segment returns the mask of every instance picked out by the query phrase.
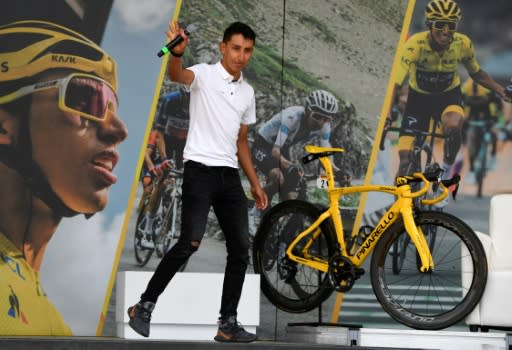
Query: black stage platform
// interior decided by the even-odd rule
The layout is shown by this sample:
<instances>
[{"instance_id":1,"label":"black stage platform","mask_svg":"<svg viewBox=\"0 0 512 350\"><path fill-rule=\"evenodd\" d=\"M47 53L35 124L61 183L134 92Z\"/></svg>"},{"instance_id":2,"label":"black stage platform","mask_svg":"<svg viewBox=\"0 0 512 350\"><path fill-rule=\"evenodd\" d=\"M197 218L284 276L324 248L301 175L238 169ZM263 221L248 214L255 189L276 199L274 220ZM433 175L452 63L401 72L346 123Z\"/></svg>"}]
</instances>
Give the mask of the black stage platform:
<instances>
[{"instance_id":1,"label":"black stage platform","mask_svg":"<svg viewBox=\"0 0 512 350\"><path fill-rule=\"evenodd\" d=\"M354 350L359 349L378 349L397 350L400 348L393 348L346 346L321 344L288 343L282 342L258 341L247 344L240 344L209 342L158 341L154 340L126 340L117 338L95 337L74 337L70 338L44 337L0 337L0 350L122 350L212 350L236 350L240 349L265 350L301 350L316 349L333 350L350 349Z\"/></svg>"}]
</instances>

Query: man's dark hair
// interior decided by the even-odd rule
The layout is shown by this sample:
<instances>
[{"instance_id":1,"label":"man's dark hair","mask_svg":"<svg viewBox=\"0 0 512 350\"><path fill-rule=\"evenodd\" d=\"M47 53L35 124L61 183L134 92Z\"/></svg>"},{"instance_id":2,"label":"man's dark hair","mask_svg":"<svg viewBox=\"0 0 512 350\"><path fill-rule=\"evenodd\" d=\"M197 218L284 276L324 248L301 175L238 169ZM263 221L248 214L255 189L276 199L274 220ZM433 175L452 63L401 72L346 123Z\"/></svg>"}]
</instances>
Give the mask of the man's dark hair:
<instances>
[{"instance_id":1,"label":"man's dark hair","mask_svg":"<svg viewBox=\"0 0 512 350\"><path fill-rule=\"evenodd\" d=\"M233 35L240 34L242 34L244 38L251 40L255 43L256 35L252 28L246 24L241 22L234 22L228 26L224 32L223 39L222 41L225 43L229 41Z\"/></svg>"}]
</instances>

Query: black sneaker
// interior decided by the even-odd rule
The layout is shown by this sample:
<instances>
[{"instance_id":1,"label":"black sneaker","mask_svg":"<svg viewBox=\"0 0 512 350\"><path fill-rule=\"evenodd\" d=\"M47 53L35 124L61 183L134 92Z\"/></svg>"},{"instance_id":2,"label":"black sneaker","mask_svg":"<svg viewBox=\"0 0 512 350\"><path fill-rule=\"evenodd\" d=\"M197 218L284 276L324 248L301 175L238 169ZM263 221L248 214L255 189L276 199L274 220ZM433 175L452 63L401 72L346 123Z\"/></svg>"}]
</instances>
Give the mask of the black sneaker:
<instances>
[{"instance_id":1,"label":"black sneaker","mask_svg":"<svg viewBox=\"0 0 512 350\"><path fill-rule=\"evenodd\" d=\"M130 319L129 324L131 328L139 334L145 337L149 337L149 330L150 326L151 314L155 307L155 303L148 301L144 302L140 302L133 306L128 308L127 312Z\"/></svg>"},{"instance_id":2,"label":"black sneaker","mask_svg":"<svg viewBox=\"0 0 512 350\"><path fill-rule=\"evenodd\" d=\"M222 342L232 342L247 343L252 342L256 340L256 335L246 331L239 322L238 323L235 316L231 316L225 319L219 319L218 323L219 325L217 334L214 338L215 341Z\"/></svg>"}]
</instances>

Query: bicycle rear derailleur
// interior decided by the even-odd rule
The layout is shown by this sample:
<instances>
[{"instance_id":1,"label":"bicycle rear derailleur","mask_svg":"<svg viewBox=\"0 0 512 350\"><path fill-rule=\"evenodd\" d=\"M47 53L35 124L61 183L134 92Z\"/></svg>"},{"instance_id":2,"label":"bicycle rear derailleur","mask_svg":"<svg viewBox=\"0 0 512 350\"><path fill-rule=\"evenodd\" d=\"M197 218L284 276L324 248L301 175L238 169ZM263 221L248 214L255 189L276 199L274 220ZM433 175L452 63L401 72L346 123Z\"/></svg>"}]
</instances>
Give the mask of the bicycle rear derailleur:
<instances>
[{"instance_id":1,"label":"bicycle rear derailleur","mask_svg":"<svg viewBox=\"0 0 512 350\"><path fill-rule=\"evenodd\" d=\"M339 292L348 292L352 287L356 280L360 278L365 272L363 268L357 268L349 259L338 254L336 254L330 258L329 263L329 268L328 273L329 281L335 290Z\"/></svg>"}]
</instances>

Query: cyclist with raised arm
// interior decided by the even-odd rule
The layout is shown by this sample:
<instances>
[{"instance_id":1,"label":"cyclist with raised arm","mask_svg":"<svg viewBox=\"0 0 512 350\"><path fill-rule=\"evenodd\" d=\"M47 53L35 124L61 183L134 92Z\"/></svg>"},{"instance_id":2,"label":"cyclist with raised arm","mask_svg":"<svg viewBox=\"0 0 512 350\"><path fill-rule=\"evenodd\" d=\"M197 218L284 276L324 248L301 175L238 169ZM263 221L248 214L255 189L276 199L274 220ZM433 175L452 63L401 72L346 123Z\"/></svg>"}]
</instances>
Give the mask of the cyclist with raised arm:
<instances>
[{"instance_id":1,"label":"cyclist with raised arm","mask_svg":"<svg viewBox=\"0 0 512 350\"><path fill-rule=\"evenodd\" d=\"M286 108L261 125L256 135L252 150L253 161L257 169L263 173L267 180L264 189L267 194L270 204L273 195L279 192L284 199L295 199L298 194L298 185L304 171L297 165L297 161L292 159L289 149L294 145L300 143L309 144L315 141L321 146L330 148L331 124L338 111L338 100L333 94L324 90L315 90L308 95L303 106L294 106ZM335 171L340 170L334 166Z\"/></svg>"},{"instance_id":2,"label":"cyclist with raised arm","mask_svg":"<svg viewBox=\"0 0 512 350\"><path fill-rule=\"evenodd\" d=\"M256 122L255 93L242 72L251 59L254 49L256 34L246 23L233 22L225 30L218 48L222 58L214 64L201 63L185 68L181 60L189 40L185 31L175 20L169 24L168 38L170 42L181 35L184 40L170 51L169 76L172 81L187 85L190 89L190 126L184 151L184 170L181 200L182 204L180 238L164 256L137 303L128 309L130 320L129 325L142 336L149 336L150 320L158 298L181 267L198 250L204 236L209 211L212 206L226 240L227 255L218 322L219 326L215 340L221 342L251 342L256 340L256 335L246 331L237 320L238 307L249 259L249 241L247 224L247 200L239 173L239 167L243 169L251 188L251 192L259 208L264 209L267 205L267 197L260 184L253 166L247 137L250 125Z\"/></svg>"},{"instance_id":3,"label":"cyclist with raised arm","mask_svg":"<svg viewBox=\"0 0 512 350\"><path fill-rule=\"evenodd\" d=\"M481 143L478 138L484 137L484 131L489 131L491 138L491 157L488 162L487 167L493 170L496 166L497 138L496 132L493 129L498 120L498 112L501 106L501 100L494 92L480 85L469 77L462 86L462 91L464 102L464 109L466 118L464 128L464 141L467 146L469 163L469 172L466 177L466 182L470 184L476 183L474 168L474 162L478 152ZM481 122L485 123L484 128L472 127L471 122Z\"/></svg>"},{"instance_id":4,"label":"cyclist with raised arm","mask_svg":"<svg viewBox=\"0 0 512 350\"><path fill-rule=\"evenodd\" d=\"M399 164L398 175L403 175L408 167L411 150L415 136L405 129L412 129L424 131L429 131L431 118L439 118L443 133L447 138L444 144L444 153L442 167L444 171L443 178L449 177L456 156L461 146L462 137L461 133L464 117L463 102L458 71L459 62L463 65L473 80L496 93L502 98L506 99L503 87L496 82L482 69L477 61L473 45L469 37L456 31L461 17L461 10L457 3L451 0L432 0L426 5L425 18L428 30L414 34L408 40L403 47L397 73L395 90L403 85L408 77L409 92L401 126L403 130L400 134L399 141ZM448 198L441 205L447 205Z\"/></svg>"}]
</instances>

